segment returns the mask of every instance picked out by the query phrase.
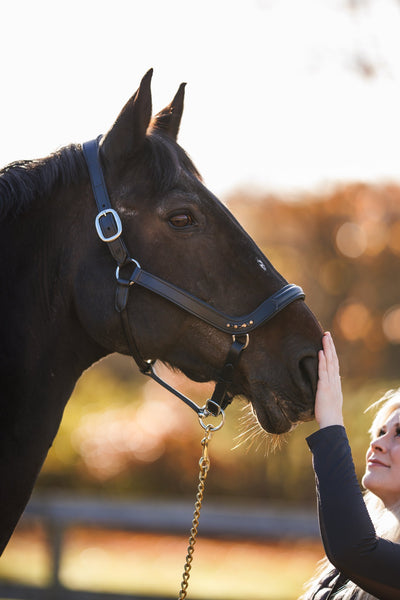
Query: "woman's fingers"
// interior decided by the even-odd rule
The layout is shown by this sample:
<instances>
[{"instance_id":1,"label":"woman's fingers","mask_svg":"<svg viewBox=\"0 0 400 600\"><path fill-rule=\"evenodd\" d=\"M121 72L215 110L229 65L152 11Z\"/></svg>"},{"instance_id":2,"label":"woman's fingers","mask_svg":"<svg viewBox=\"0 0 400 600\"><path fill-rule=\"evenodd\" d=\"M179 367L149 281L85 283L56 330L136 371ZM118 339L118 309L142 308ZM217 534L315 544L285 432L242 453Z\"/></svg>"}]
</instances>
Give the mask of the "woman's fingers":
<instances>
[{"instance_id":1,"label":"woman's fingers","mask_svg":"<svg viewBox=\"0 0 400 600\"><path fill-rule=\"evenodd\" d=\"M333 382L339 378L339 363L335 347L330 333L325 333L323 339L323 344L324 354L326 362L326 367L329 379Z\"/></svg>"},{"instance_id":2,"label":"woman's fingers","mask_svg":"<svg viewBox=\"0 0 400 600\"><path fill-rule=\"evenodd\" d=\"M318 371L319 377L315 405L315 413L316 419L320 426L342 423L341 406L342 408L342 397L341 384L339 372L339 363L332 338L329 333L325 333L322 341L323 349L319 353L319 364Z\"/></svg>"},{"instance_id":3,"label":"woman's fingers","mask_svg":"<svg viewBox=\"0 0 400 600\"><path fill-rule=\"evenodd\" d=\"M323 350L320 350L318 356L319 360L318 365L319 375L320 377L325 375L326 373L326 361L325 354Z\"/></svg>"}]
</instances>

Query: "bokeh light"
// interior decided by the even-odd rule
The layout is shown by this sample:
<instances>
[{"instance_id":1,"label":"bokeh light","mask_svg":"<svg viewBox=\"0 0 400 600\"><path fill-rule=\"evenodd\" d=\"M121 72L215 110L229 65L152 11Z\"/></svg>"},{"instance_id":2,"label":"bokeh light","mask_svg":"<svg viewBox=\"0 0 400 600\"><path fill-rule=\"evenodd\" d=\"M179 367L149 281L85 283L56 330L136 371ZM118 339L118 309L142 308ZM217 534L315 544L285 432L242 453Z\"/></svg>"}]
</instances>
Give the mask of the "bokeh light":
<instances>
[{"instance_id":1,"label":"bokeh light","mask_svg":"<svg viewBox=\"0 0 400 600\"><path fill-rule=\"evenodd\" d=\"M355 341L364 338L369 332L372 321L370 310L362 303L354 301L346 304L339 309L337 315L337 321L343 337L350 341Z\"/></svg>"},{"instance_id":2,"label":"bokeh light","mask_svg":"<svg viewBox=\"0 0 400 600\"><path fill-rule=\"evenodd\" d=\"M388 341L393 344L400 344L400 305L394 305L386 312L383 318L382 322L382 326L384 334Z\"/></svg>"},{"instance_id":3,"label":"bokeh light","mask_svg":"<svg viewBox=\"0 0 400 600\"><path fill-rule=\"evenodd\" d=\"M350 222L347 222L340 226L336 234L336 245L339 251L345 256L351 258L358 258L363 254L367 247L367 237L363 228L358 224Z\"/></svg>"},{"instance_id":4,"label":"bokeh light","mask_svg":"<svg viewBox=\"0 0 400 600\"><path fill-rule=\"evenodd\" d=\"M366 246L365 253L370 256L376 256L382 252L386 248L388 240L388 231L385 222L369 221L363 224L362 228L366 236Z\"/></svg>"},{"instance_id":5,"label":"bokeh light","mask_svg":"<svg viewBox=\"0 0 400 600\"><path fill-rule=\"evenodd\" d=\"M390 229L389 235L389 239L388 243L390 248L393 253L400 256L400 221L398 220L393 223Z\"/></svg>"}]
</instances>

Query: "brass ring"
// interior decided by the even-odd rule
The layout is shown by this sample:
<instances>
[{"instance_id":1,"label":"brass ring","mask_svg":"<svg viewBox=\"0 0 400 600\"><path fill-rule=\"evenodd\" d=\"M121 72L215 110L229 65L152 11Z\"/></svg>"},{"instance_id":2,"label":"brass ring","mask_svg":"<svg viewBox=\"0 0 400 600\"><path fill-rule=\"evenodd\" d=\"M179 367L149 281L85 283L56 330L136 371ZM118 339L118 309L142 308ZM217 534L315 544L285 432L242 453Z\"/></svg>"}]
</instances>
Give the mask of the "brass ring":
<instances>
[{"instance_id":1,"label":"brass ring","mask_svg":"<svg viewBox=\"0 0 400 600\"><path fill-rule=\"evenodd\" d=\"M247 348L249 344L249 334L242 334L240 335L245 335L246 339L243 349L243 350ZM236 340L236 335L232 335L233 342L237 341Z\"/></svg>"}]
</instances>

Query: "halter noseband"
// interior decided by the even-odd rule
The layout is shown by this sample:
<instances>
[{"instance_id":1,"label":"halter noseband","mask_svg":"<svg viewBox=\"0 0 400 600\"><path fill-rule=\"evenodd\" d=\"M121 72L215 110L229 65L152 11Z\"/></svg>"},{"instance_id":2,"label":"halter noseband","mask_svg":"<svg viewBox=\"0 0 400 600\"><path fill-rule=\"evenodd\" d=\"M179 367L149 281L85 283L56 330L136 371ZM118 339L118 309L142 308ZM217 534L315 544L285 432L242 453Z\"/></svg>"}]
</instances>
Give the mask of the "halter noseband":
<instances>
[{"instance_id":1,"label":"halter noseband","mask_svg":"<svg viewBox=\"0 0 400 600\"><path fill-rule=\"evenodd\" d=\"M131 258L122 237L122 224L119 215L111 206L99 159L99 143L101 137L83 144L83 152L88 168L93 191L98 211L95 221L96 230L101 241L105 242L117 264L116 273L117 286L115 300L115 309L119 312L123 328L131 354L142 373L149 376L192 408L200 417L219 414L231 401L227 394L227 387L232 381L235 368L243 351L248 345L250 332L272 318L289 304L298 299L304 299L305 295L301 287L293 284L288 284L268 298L251 313L237 317L227 315L182 289L154 275L143 270L135 259ZM204 407L200 407L193 401L182 394L157 376L153 368L153 362L144 360L141 356L134 338L127 313L127 306L130 288L134 284L139 285L166 299L186 311L221 331L232 335L232 344L216 383L213 394Z\"/></svg>"}]
</instances>

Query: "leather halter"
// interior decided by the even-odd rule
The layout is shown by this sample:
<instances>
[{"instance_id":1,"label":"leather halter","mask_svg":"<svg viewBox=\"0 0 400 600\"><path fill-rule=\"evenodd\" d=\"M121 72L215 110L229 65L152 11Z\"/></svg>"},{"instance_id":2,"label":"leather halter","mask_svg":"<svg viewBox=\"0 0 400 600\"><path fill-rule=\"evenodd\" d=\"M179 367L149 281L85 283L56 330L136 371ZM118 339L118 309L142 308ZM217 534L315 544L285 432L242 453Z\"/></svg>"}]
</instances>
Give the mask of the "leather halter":
<instances>
[{"instance_id":1,"label":"leather halter","mask_svg":"<svg viewBox=\"0 0 400 600\"><path fill-rule=\"evenodd\" d=\"M82 147L88 168L93 191L98 211L95 221L95 225L98 236L108 247L117 264L116 273L117 285L115 299L115 308L120 315L123 328L131 354L142 373L149 376L189 405L201 418L210 414L216 416L232 401L227 395L227 387L232 382L234 371L242 352L247 347L249 340L249 333L272 318L289 304L298 299L304 299L305 295L301 287L293 284L288 284L268 298L250 313L242 316L230 316L218 310L184 290L142 269L137 261L130 256L122 237L122 224L118 213L112 208L101 168L99 153L100 138L84 143ZM221 331L232 335L232 344L218 378L213 394L204 407L200 407L193 401L185 396L158 377L153 368L153 361L146 361L141 356L134 338L127 313L127 306L130 289L135 283L166 299L186 311Z\"/></svg>"}]
</instances>

